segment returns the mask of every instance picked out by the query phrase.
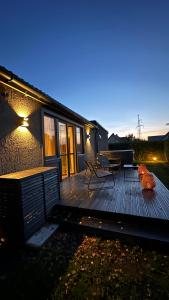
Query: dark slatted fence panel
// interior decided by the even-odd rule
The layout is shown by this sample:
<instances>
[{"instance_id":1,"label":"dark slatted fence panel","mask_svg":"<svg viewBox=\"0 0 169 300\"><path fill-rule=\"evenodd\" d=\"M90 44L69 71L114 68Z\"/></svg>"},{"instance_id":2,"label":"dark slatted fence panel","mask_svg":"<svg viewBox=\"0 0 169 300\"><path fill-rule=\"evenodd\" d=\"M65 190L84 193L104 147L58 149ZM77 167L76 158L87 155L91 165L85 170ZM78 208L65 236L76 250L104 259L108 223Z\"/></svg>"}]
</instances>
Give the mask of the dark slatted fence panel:
<instances>
[{"instance_id":1,"label":"dark slatted fence panel","mask_svg":"<svg viewBox=\"0 0 169 300\"><path fill-rule=\"evenodd\" d=\"M47 217L49 217L52 209L58 200L60 196L60 190L59 177L57 168L47 167L43 167L35 169L22 171L11 174L0 176L0 225L6 233L8 239L12 242L24 242L34 233L45 223Z\"/></svg>"},{"instance_id":2,"label":"dark slatted fence panel","mask_svg":"<svg viewBox=\"0 0 169 300\"><path fill-rule=\"evenodd\" d=\"M29 237L45 223L44 202L44 198L43 177L43 172L42 174L38 174L31 177L26 178L23 180L21 180L22 203L23 214L24 230L24 236L26 240Z\"/></svg>"},{"instance_id":3,"label":"dark slatted fence panel","mask_svg":"<svg viewBox=\"0 0 169 300\"><path fill-rule=\"evenodd\" d=\"M10 241L11 243L15 242L15 239L21 239L23 235L23 230L22 221L20 217L20 201L18 201L20 198L20 187L17 181L8 181L1 179L0 182L0 226L3 230L5 233L7 241ZM16 235L15 233L17 233L17 237Z\"/></svg>"},{"instance_id":4,"label":"dark slatted fence panel","mask_svg":"<svg viewBox=\"0 0 169 300\"><path fill-rule=\"evenodd\" d=\"M52 209L57 202L60 197L59 180L59 175L56 169L53 170L45 173L44 174L44 182L45 200L45 211L46 217L50 216Z\"/></svg>"}]
</instances>

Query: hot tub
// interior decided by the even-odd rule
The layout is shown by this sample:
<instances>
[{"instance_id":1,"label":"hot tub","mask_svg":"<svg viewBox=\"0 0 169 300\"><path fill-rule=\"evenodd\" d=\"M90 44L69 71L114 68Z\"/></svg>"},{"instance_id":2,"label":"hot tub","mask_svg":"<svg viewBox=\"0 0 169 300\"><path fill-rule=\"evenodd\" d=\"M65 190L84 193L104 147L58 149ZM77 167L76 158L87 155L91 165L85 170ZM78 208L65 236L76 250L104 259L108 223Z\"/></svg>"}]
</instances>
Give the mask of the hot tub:
<instances>
[{"instance_id":1,"label":"hot tub","mask_svg":"<svg viewBox=\"0 0 169 300\"><path fill-rule=\"evenodd\" d=\"M104 155L111 161L113 161L119 159L121 160L121 163L122 165L127 164L133 164L134 158L134 150L132 149L128 149L130 150L116 150L104 151L100 151L100 154Z\"/></svg>"}]
</instances>

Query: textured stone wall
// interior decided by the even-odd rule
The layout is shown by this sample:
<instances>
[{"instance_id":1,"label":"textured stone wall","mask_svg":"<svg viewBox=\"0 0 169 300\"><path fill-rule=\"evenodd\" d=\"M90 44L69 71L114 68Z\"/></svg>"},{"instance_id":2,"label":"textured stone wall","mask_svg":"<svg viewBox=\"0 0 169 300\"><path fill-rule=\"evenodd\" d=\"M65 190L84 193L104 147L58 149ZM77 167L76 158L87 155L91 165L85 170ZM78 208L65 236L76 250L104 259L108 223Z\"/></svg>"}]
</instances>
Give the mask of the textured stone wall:
<instances>
[{"instance_id":1,"label":"textured stone wall","mask_svg":"<svg viewBox=\"0 0 169 300\"><path fill-rule=\"evenodd\" d=\"M85 139L85 141L84 146L87 159L92 161L95 160L96 154L96 140L95 129L92 129L88 127L85 127L84 135ZM86 135L87 134L85 133L90 134L90 139L87 139Z\"/></svg>"},{"instance_id":2,"label":"textured stone wall","mask_svg":"<svg viewBox=\"0 0 169 300\"><path fill-rule=\"evenodd\" d=\"M11 172L23 170L43 165L42 144L41 114L41 105L35 100L22 94L21 93L9 88L7 88L0 84L0 175L9 173ZM19 126L20 121L19 116L29 117L29 128L24 128Z\"/></svg>"},{"instance_id":3,"label":"textured stone wall","mask_svg":"<svg viewBox=\"0 0 169 300\"><path fill-rule=\"evenodd\" d=\"M105 130L100 127L98 129L98 152L104 150L108 150L108 134Z\"/></svg>"},{"instance_id":4,"label":"textured stone wall","mask_svg":"<svg viewBox=\"0 0 169 300\"><path fill-rule=\"evenodd\" d=\"M107 132L100 127L98 129L94 128L92 129L88 127L86 127L84 137L85 135L85 151L87 159L92 161L95 160L96 156L96 154L100 151L104 150L108 150L108 136ZM90 139L87 139L86 137L86 133L89 134L90 134Z\"/></svg>"}]
</instances>

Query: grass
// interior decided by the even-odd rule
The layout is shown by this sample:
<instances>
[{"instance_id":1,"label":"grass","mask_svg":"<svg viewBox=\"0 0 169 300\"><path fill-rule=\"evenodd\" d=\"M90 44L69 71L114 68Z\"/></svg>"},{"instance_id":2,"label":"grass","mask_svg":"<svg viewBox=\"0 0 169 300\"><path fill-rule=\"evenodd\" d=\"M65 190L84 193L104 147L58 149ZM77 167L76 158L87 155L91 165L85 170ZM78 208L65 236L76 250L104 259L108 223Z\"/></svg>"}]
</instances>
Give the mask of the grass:
<instances>
[{"instance_id":1,"label":"grass","mask_svg":"<svg viewBox=\"0 0 169 300\"><path fill-rule=\"evenodd\" d=\"M147 168L152 172L162 181L165 186L169 189L169 163L163 162L164 161L160 162L153 162L145 161L143 162L136 162L138 163L142 163L146 164Z\"/></svg>"},{"instance_id":2,"label":"grass","mask_svg":"<svg viewBox=\"0 0 169 300\"><path fill-rule=\"evenodd\" d=\"M169 257L159 255L155 252L144 252L140 247L130 247L118 241L107 240L91 237L85 237L82 243L70 264L66 274L60 279L60 283L52 295L52 300L61 299L143 299L158 299L161 297L166 300L169 296L169 281L168 277L169 273L168 267Z\"/></svg>"},{"instance_id":3,"label":"grass","mask_svg":"<svg viewBox=\"0 0 169 300\"><path fill-rule=\"evenodd\" d=\"M156 251L149 251L136 246L131 246L117 240L106 240L101 238L85 236L79 233L68 233L60 230L38 251L25 249L10 257L10 256L1 262L0 287L1 295L1 299L25 299L52 300L73 299L85 300L100 299L169 299L169 256Z\"/></svg>"}]
</instances>

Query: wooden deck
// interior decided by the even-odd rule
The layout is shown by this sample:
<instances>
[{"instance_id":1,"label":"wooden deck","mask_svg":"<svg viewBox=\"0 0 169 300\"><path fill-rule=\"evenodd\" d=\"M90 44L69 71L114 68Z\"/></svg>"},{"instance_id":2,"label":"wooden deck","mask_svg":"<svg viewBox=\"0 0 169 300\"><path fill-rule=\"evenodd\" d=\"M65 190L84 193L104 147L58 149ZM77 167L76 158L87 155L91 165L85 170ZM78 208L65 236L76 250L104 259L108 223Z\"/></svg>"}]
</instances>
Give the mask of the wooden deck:
<instances>
[{"instance_id":1,"label":"wooden deck","mask_svg":"<svg viewBox=\"0 0 169 300\"><path fill-rule=\"evenodd\" d=\"M61 184L61 199L57 201L57 206L60 206L70 208L76 208L82 210L94 211L106 214L105 213L134 217L166 221L169 222L169 191L155 175L156 186L154 191L143 191L140 184L136 170L128 171L126 180L124 180L124 173L121 171L115 175L115 188L98 190L88 191L87 186L88 178L83 171L79 174L64 180ZM102 182L98 184L93 184L93 188L98 187L104 187L113 185L111 177L106 183Z\"/></svg>"}]
</instances>

